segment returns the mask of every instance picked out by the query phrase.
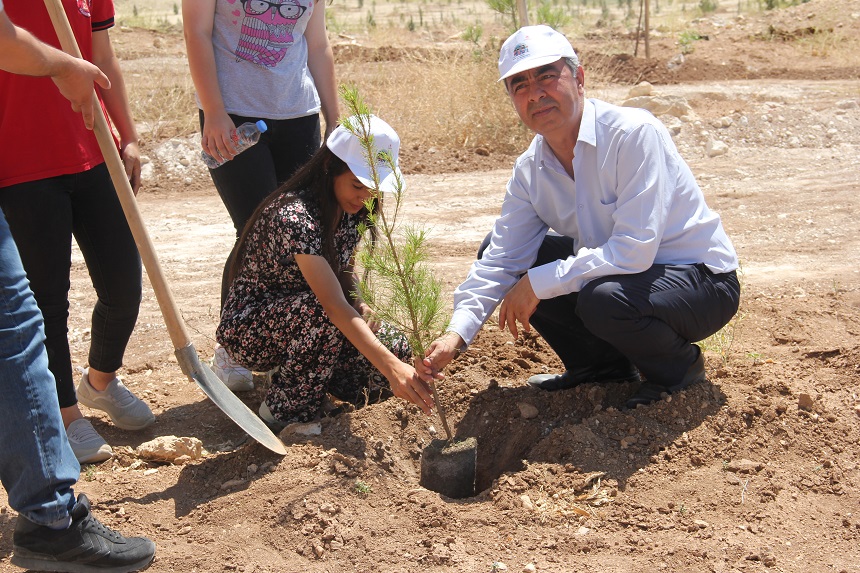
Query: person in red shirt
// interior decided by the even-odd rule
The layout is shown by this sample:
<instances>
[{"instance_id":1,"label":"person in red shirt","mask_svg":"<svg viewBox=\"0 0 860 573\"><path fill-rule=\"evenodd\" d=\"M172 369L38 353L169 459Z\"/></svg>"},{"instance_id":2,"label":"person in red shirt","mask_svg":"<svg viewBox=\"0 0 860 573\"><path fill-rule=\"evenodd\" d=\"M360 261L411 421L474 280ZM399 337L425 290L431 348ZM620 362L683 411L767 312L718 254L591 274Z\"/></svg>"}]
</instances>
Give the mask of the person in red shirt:
<instances>
[{"instance_id":1,"label":"person in red shirt","mask_svg":"<svg viewBox=\"0 0 860 573\"><path fill-rule=\"evenodd\" d=\"M20 258L3 215L0 210L0 323L0 444L0 480L7 492L10 506L18 512L12 542L11 564L28 570L91 573L108 571L127 573L145 568L153 560L156 549L154 542L144 537L127 537L101 524L91 512L90 502L84 493L76 497L73 488L80 474L80 466L63 431L54 378L49 371L41 315L29 287ZM50 78L88 128L94 124L93 81L107 90L110 86L108 78L96 66L46 45L10 21L0 0L0 69L17 74Z\"/></svg>"},{"instance_id":2,"label":"person in red shirt","mask_svg":"<svg viewBox=\"0 0 860 573\"><path fill-rule=\"evenodd\" d=\"M111 457L112 449L81 414L78 403L106 411L115 425L123 429L140 430L155 421L149 407L131 393L116 376L140 309L142 272L140 258L94 135L48 77L31 77L0 71L0 141L4 142L0 162L0 202L20 254L36 300L44 317L49 366L55 378L64 426L74 453L81 463L102 461ZM133 122L120 68L107 31L114 23L113 0L61 0L84 58L99 67L110 81L110 90L97 89L101 101L119 135L118 147L134 192L140 187L140 156L137 131ZM82 253L99 300L93 309L88 371L84 372L76 393L68 337L68 322L72 235ZM45 5L27 0L5 0L5 10L10 20L49 46L60 47Z\"/></svg>"}]
</instances>

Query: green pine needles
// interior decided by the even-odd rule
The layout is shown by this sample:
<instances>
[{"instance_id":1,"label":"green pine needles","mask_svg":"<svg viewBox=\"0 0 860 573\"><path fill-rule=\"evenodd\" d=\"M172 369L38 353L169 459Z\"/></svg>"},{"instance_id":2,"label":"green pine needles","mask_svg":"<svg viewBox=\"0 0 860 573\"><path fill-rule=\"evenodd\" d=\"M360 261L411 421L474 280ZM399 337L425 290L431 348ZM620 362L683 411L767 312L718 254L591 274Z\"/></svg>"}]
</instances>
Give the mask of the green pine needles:
<instances>
[{"instance_id":1,"label":"green pine needles","mask_svg":"<svg viewBox=\"0 0 860 573\"><path fill-rule=\"evenodd\" d=\"M342 86L340 92L347 105L350 117L342 121L342 125L360 141L374 184L371 197L365 204L370 214L367 223L359 228L364 239L356 257L357 264L364 272L358 284L358 293L371 310L373 319L387 323L395 327L406 336L415 357L423 357L427 348L446 328L449 320L442 294L442 286L426 265L429 255L426 246L427 232L418 226L401 224L399 219L404 198L404 184L390 152L376 149L370 129L371 110L354 88ZM380 160L396 175L394 192L383 195L379 190L380 180L377 166ZM430 383L442 424L450 441L452 436L434 384Z\"/></svg>"},{"instance_id":2,"label":"green pine needles","mask_svg":"<svg viewBox=\"0 0 860 573\"><path fill-rule=\"evenodd\" d=\"M375 318L395 326L406 335L416 356L423 356L428 345L448 326L441 291L441 285L424 264L428 257L425 245L426 232L411 226L404 226L402 233L395 235L396 214L402 196L398 195L394 200L395 206L391 217L386 217L382 210L370 217L369 224L378 228L381 237L374 246L367 241L356 257L359 266L368 271L358 285L361 296L372 310Z\"/></svg>"}]
</instances>

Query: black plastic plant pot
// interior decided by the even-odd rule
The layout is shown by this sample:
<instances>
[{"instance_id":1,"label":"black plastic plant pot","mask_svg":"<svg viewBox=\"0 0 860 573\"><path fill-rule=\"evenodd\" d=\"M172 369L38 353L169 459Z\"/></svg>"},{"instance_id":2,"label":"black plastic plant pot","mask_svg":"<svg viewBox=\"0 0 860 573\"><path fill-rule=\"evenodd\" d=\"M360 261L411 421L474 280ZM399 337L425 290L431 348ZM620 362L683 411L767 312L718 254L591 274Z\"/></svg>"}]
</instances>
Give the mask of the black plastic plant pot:
<instances>
[{"instance_id":1,"label":"black plastic plant pot","mask_svg":"<svg viewBox=\"0 0 860 573\"><path fill-rule=\"evenodd\" d=\"M420 485L426 488L451 498L464 498L474 496L475 488L477 453L477 440L473 436L464 440L433 440L422 452Z\"/></svg>"}]
</instances>

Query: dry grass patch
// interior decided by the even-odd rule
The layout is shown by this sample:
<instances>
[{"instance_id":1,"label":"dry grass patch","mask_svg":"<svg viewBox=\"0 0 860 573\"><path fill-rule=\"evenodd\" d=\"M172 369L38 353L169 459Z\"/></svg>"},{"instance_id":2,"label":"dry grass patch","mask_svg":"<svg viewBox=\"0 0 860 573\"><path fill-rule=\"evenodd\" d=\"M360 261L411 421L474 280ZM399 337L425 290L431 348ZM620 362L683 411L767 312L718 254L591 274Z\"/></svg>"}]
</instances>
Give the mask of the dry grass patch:
<instances>
[{"instance_id":1,"label":"dry grass patch","mask_svg":"<svg viewBox=\"0 0 860 573\"><path fill-rule=\"evenodd\" d=\"M508 154L524 149L531 137L528 131L521 125L502 85L496 82L497 74L495 55L458 48L442 50L417 52L406 49L397 51L396 58L383 61L355 61L338 64L339 81L355 85L382 118L396 128L406 145L437 146L455 148L488 147Z\"/></svg>"},{"instance_id":2,"label":"dry grass patch","mask_svg":"<svg viewBox=\"0 0 860 573\"><path fill-rule=\"evenodd\" d=\"M142 138L153 143L174 137L187 135L199 131L199 124L193 84L187 66L187 60L178 57L148 58L123 61L123 71L132 112Z\"/></svg>"}]
</instances>

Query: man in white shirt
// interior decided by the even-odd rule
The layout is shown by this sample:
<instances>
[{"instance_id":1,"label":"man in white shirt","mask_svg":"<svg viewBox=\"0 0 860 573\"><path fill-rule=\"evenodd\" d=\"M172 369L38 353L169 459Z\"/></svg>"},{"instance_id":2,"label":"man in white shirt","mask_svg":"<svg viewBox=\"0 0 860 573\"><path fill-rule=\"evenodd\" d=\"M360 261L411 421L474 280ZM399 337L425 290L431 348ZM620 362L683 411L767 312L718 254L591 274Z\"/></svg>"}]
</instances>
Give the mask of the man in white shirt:
<instances>
[{"instance_id":1,"label":"man in white shirt","mask_svg":"<svg viewBox=\"0 0 860 573\"><path fill-rule=\"evenodd\" d=\"M708 209L701 191L663 124L646 110L619 107L585 96L583 70L568 39L548 26L528 26L516 31L502 46L499 61L500 76L522 121L537 134L526 152L517 158L500 214L465 281L455 290L455 308L448 331L430 346L420 372L424 378L441 377L440 371L471 342L500 302L499 325L518 337L520 325L527 333L533 325L562 360L566 370L563 374L533 376L527 383L542 390L562 390L582 384L646 379L624 405L632 409L705 379L704 359L695 343L720 330L736 313L739 305L738 258L717 214Z\"/></svg>"}]
</instances>

